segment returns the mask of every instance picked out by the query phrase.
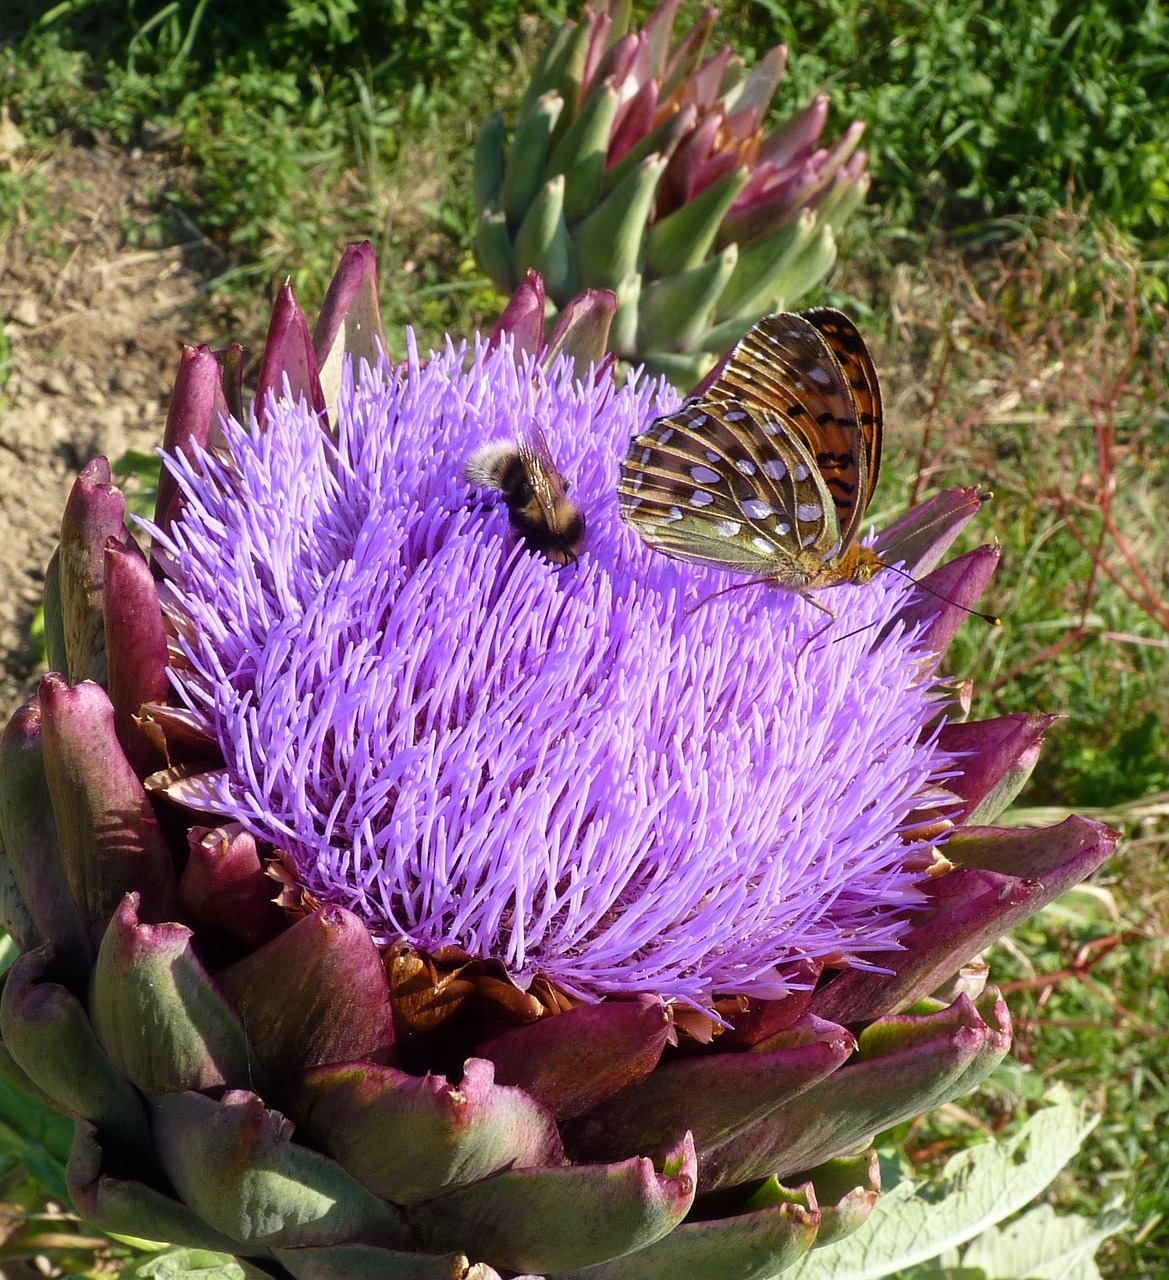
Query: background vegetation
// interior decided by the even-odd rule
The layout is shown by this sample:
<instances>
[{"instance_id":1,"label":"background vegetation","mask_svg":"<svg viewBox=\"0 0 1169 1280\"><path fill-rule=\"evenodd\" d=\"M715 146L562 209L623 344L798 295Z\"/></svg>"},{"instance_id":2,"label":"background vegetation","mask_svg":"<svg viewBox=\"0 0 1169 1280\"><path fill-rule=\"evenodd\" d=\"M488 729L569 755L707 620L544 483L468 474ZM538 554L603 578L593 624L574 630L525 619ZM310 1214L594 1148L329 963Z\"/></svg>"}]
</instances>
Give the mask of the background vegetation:
<instances>
[{"instance_id":1,"label":"background vegetation","mask_svg":"<svg viewBox=\"0 0 1169 1280\"><path fill-rule=\"evenodd\" d=\"M1113 1277L1169 1275L1169 1101L1165 867L1169 849L1169 521L1169 408L1163 359L1169 228L1169 16L1156 0L893 0L759 0L729 6L716 34L750 55L783 38L793 51L780 111L798 107L821 83L832 93L835 131L854 116L867 121L874 186L821 296L861 317L890 390L890 441L874 519L902 508L911 494L957 482L992 486L998 497L976 535L1003 542L1003 565L990 606L1006 619L1001 634L969 624L952 653L954 670L976 677L979 714L1028 709L1064 713L1022 804L1037 822L1085 809L1123 826L1130 840L1094 890L1073 894L997 949L994 974L1008 983L1025 1073L1004 1071L967 1111L952 1108L897 1136L921 1168L1005 1125L1057 1078L1073 1086L1103 1120L1055 1196L1061 1207L1088 1213L1122 1203L1134 1226L1106 1247L1101 1267ZM149 246L198 235L215 247L223 267L206 299L200 338L243 336L258 347L271 283L291 273L310 313L346 240L369 236L379 251L385 321L396 344L407 321L428 341L494 316L503 304L473 265L469 158L476 125L495 104L514 109L542 37L567 6L510 0L198 0L68 0L56 6L9 0L0 13L0 97L41 152L103 140L181 155L185 173L126 234ZM30 1135L26 1118L0 1106L1 1194L31 1220L38 1186L54 1196L60 1134ZM35 180L0 172L0 235L35 237L39 252L55 253L54 218Z\"/></svg>"}]
</instances>

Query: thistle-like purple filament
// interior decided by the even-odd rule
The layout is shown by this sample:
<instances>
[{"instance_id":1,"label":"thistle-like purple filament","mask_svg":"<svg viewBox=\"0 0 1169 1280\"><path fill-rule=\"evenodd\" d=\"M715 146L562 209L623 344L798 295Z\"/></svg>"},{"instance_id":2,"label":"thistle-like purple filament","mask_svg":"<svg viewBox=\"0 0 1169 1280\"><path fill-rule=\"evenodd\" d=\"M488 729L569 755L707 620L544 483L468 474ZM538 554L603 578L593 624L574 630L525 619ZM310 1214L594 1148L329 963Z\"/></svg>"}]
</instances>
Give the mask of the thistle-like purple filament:
<instances>
[{"instance_id":1,"label":"thistle-like purple filament","mask_svg":"<svg viewBox=\"0 0 1169 1280\"><path fill-rule=\"evenodd\" d=\"M584 997L647 991L705 1003L716 993L781 994L776 967L797 956L864 955L894 945L918 894L907 861L924 797L953 766L926 728L939 711L926 657L898 624L879 637L913 588L898 576L833 591L836 624L793 594L761 585L692 607L728 579L651 553L617 516L616 470L630 438L677 402L672 390L636 377L617 391L608 372L577 382L563 361L546 376L515 364L509 349L446 350L421 367L412 345L406 366L347 376L330 438L305 404L273 403L265 432L226 424L233 458L167 459L189 500L182 517L160 541L173 557L173 602L190 668L174 672L181 697L205 719L222 747L226 766L205 779L210 805L290 853L313 894L356 911L381 940L405 936L424 949L450 943L502 961L521 986L539 972ZM588 522L580 561L561 572L514 541L506 510L462 479L465 456L487 440L514 438L534 412Z\"/></svg>"}]
</instances>

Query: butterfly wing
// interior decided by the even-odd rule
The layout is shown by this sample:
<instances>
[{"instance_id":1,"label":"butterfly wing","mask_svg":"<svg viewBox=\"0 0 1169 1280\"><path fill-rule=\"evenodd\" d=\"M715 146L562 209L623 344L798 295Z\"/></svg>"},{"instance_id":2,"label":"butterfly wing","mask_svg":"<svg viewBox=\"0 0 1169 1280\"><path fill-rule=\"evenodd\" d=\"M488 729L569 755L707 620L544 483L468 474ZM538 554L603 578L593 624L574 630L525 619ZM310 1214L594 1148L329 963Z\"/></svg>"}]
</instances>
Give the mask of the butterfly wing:
<instances>
[{"instance_id":1,"label":"butterfly wing","mask_svg":"<svg viewBox=\"0 0 1169 1280\"><path fill-rule=\"evenodd\" d=\"M821 333L838 361L853 393L867 468L865 491L860 505L862 513L868 506L876 487L880 466L883 432L883 407L876 369L862 336L854 323L842 312L829 308L815 308L799 313Z\"/></svg>"},{"instance_id":2,"label":"butterfly wing","mask_svg":"<svg viewBox=\"0 0 1169 1280\"><path fill-rule=\"evenodd\" d=\"M739 342L715 383L706 391L706 399L714 401L736 400L745 404L758 419L784 421L797 434L831 492L842 543L846 547L855 536L871 489L868 478L869 454L860 426L860 412L850 382L821 327L800 314L784 312L765 317ZM820 309L825 326L829 315L850 326L841 313Z\"/></svg>"},{"instance_id":3,"label":"butterfly wing","mask_svg":"<svg viewBox=\"0 0 1169 1280\"><path fill-rule=\"evenodd\" d=\"M797 431L780 417L759 421L747 406L730 398L716 402L700 398L659 419L634 438L622 466L618 489L622 516L652 547L676 559L790 581L797 561L817 563L838 553L841 543L832 494Z\"/></svg>"}]
</instances>

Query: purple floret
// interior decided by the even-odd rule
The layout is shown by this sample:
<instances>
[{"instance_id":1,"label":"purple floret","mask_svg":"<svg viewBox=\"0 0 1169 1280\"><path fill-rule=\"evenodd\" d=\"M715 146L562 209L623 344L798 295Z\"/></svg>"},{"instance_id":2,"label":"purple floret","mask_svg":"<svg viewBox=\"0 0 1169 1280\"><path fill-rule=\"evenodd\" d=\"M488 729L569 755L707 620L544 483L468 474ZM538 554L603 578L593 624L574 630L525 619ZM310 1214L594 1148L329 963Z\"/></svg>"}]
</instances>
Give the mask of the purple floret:
<instances>
[{"instance_id":1,"label":"purple floret","mask_svg":"<svg viewBox=\"0 0 1169 1280\"><path fill-rule=\"evenodd\" d=\"M776 967L797 956L863 958L895 944L918 894L910 829L953 765L925 728L938 714L928 658L898 625L879 638L912 589L898 574L827 593L838 620L783 590L757 585L698 604L733 580L650 552L617 515L616 474L629 439L677 401L671 388L636 378L617 391L607 370L578 382L563 361L548 374L515 365L509 349L445 350L421 367L413 346L406 365L345 379L332 439L306 405L270 401L266 430L225 424L231 452L166 460L188 499L182 517L160 541L173 557L170 603L191 668L173 672L183 699L206 720L227 762L207 780L210 806L292 855L305 887L322 900L351 908L382 941L405 937L426 950L449 944L502 961L520 986L540 973L583 997L649 991L707 1004L715 993L781 994ZM588 523L580 561L560 570L515 541L501 497L469 487L461 472L468 453L486 441L516 438L534 413Z\"/></svg>"}]
</instances>

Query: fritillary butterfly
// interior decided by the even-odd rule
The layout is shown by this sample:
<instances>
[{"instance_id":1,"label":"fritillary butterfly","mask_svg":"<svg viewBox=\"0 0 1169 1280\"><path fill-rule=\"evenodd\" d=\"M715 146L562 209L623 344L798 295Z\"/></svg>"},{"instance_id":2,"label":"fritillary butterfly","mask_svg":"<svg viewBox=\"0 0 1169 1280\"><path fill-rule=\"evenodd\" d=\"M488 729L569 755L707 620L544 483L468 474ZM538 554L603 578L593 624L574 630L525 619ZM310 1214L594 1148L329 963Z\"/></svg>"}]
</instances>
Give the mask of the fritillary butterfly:
<instances>
[{"instance_id":1,"label":"fritillary butterfly","mask_svg":"<svg viewBox=\"0 0 1169 1280\"><path fill-rule=\"evenodd\" d=\"M856 326L838 310L818 308L798 313L778 313L764 318L738 344L712 386L674 412L658 419L632 441L622 465L618 490L622 516L651 547L677 559L751 574L799 594L831 614L811 593L840 583L866 583L885 565L875 551L855 541L878 477L882 436L881 398L875 367Z\"/></svg>"}]
</instances>

